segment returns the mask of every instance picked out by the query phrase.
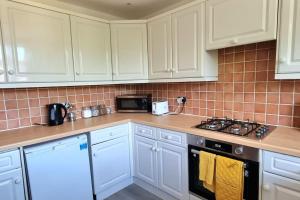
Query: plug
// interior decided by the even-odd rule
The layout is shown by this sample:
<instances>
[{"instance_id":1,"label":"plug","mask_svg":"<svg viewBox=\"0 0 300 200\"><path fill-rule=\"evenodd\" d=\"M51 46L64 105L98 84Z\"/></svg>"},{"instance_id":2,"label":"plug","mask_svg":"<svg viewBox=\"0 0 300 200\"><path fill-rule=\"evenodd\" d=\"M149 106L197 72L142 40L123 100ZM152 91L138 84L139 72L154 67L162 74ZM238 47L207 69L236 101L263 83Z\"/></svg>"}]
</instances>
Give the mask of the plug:
<instances>
[{"instance_id":1,"label":"plug","mask_svg":"<svg viewBox=\"0 0 300 200\"><path fill-rule=\"evenodd\" d=\"M182 96L183 97L177 97L177 103L180 104L185 104L187 100L186 97Z\"/></svg>"}]
</instances>

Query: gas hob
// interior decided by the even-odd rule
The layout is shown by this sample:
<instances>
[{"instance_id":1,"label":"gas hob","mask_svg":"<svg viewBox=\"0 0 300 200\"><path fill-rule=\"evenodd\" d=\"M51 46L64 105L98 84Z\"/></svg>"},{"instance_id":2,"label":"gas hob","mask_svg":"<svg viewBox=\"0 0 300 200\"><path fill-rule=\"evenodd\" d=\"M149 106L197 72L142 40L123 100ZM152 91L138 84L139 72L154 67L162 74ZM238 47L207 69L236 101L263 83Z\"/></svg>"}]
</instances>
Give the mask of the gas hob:
<instances>
[{"instance_id":1,"label":"gas hob","mask_svg":"<svg viewBox=\"0 0 300 200\"><path fill-rule=\"evenodd\" d=\"M249 120L245 121L241 121L227 118L228 117L222 118L217 118L213 117L215 118L210 118L205 121L202 121L201 124L197 125L196 128L201 129L214 131L245 137L258 140L262 139L275 129L275 127L266 125L260 124L256 122L250 122Z\"/></svg>"}]
</instances>

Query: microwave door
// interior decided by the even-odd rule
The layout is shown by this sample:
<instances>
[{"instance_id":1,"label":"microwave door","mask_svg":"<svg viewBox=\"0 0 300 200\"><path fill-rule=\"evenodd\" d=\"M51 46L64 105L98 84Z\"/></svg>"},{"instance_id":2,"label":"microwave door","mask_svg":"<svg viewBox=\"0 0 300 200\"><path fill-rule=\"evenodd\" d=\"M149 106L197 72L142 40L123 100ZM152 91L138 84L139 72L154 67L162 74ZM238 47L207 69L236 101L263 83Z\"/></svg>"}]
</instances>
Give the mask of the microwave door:
<instances>
[{"instance_id":1,"label":"microwave door","mask_svg":"<svg viewBox=\"0 0 300 200\"><path fill-rule=\"evenodd\" d=\"M117 104L118 110L118 112L147 112L147 110L145 110L145 106L143 100L144 99L138 99L122 98L124 99L119 99Z\"/></svg>"}]
</instances>

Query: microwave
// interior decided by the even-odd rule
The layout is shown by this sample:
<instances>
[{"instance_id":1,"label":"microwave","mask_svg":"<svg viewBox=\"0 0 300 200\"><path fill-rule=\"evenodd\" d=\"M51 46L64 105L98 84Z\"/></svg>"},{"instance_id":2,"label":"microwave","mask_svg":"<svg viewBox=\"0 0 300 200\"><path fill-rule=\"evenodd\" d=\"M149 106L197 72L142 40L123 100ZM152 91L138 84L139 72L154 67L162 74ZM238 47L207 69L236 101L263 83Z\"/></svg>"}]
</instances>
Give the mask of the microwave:
<instances>
[{"instance_id":1,"label":"microwave","mask_svg":"<svg viewBox=\"0 0 300 200\"><path fill-rule=\"evenodd\" d=\"M120 95L116 97L116 110L117 112L130 113L143 113L152 112L152 95L150 94L142 95L144 94L133 94L129 95Z\"/></svg>"}]
</instances>

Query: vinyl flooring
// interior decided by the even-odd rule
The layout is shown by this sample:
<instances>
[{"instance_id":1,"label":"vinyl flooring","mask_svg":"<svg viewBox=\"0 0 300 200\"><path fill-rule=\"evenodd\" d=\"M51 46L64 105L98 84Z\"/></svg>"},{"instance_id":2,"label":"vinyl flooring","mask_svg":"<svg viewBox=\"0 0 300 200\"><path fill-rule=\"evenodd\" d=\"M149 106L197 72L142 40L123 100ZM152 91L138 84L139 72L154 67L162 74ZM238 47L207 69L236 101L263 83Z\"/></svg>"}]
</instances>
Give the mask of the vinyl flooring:
<instances>
[{"instance_id":1,"label":"vinyl flooring","mask_svg":"<svg viewBox=\"0 0 300 200\"><path fill-rule=\"evenodd\" d=\"M153 194L134 184L133 184L116 193L104 200L163 200Z\"/></svg>"}]
</instances>

